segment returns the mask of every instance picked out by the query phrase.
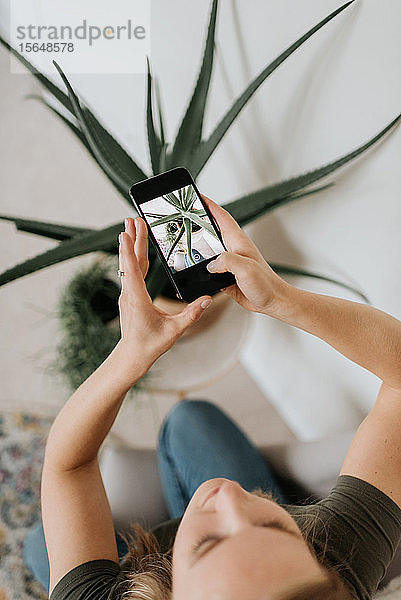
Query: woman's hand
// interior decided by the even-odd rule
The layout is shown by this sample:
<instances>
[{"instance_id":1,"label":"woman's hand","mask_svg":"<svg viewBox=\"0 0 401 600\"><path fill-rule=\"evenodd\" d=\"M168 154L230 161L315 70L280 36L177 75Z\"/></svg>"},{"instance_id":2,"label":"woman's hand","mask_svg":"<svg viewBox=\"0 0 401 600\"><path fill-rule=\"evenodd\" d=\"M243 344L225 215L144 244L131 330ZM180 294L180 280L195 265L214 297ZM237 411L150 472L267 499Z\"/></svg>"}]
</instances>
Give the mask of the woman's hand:
<instances>
[{"instance_id":1,"label":"woman's hand","mask_svg":"<svg viewBox=\"0 0 401 600\"><path fill-rule=\"evenodd\" d=\"M203 312L210 304L212 300L210 296L202 296L186 306L179 314L170 315L155 307L147 291L144 279L148 269L148 236L146 224L142 218L138 217L135 221L131 218L125 219L125 231L120 233L119 256L119 269L125 273L121 278L122 287L119 302L121 333L120 345L124 347L128 357L136 364L140 363L146 371L158 357L168 350L192 323L198 320Z\"/></svg>"},{"instance_id":2,"label":"woman's hand","mask_svg":"<svg viewBox=\"0 0 401 600\"><path fill-rule=\"evenodd\" d=\"M220 228L224 243L228 250L219 255L217 259L210 262L207 267L210 272L230 272L236 277L236 284L229 286L223 290L242 306L248 310L267 314L271 316L277 316L283 300L291 287L274 272L264 259L257 247L243 231L236 221L227 211L202 194L203 198Z\"/></svg>"}]
</instances>

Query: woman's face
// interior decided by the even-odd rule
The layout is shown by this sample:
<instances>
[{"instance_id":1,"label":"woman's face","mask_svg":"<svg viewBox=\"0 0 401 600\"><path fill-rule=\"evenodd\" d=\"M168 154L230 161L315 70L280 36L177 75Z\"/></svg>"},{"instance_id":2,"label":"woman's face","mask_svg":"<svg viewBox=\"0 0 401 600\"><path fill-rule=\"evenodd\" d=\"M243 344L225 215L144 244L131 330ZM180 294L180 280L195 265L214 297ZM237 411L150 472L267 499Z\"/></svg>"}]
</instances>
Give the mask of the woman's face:
<instances>
[{"instance_id":1,"label":"woman's face","mask_svg":"<svg viewBox=\"0 0 401 600\"><path fill-rule=\"evenodd\" d=\"M195 600L199 598L211 600L240 600L270 599L295 583L328 578L324 571L310 551L296 523L286 510L276 503L268 493L265 498L246 491L236 482L223 478L215 478L202 483L196 491L187 507L177 532L173 549L173 600ZM200 539L209 535L218 538L206 541L195 551L194 547ZM287 531L273 527L274 522Z\"/></svg>"}]
</instances>

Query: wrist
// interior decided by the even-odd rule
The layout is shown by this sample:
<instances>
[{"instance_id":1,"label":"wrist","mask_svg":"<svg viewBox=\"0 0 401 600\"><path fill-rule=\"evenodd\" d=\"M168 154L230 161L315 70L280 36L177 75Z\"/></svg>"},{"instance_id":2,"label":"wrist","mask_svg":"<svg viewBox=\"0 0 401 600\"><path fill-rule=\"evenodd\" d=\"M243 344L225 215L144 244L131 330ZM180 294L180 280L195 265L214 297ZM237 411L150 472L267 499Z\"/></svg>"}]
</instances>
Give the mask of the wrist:
<instances>
[{"instance_id":1,"label":"wrist","mask_svg":"<svg viewBox=\"0 0 401 600\"><path fill-rule=\"evenodd\" d=\"M125 381L128 389L138 381L149 369L155 361L157 357L150 356L152 355L142 347L134 348L132 342L129 344L121 337L113 350L110 356L114 355L112 360L116 362L118 375L122 381Z\"/></svg>"},{"instance_id":2,"label":"wrist","mask_svg":"<svg viewBox=\"0 0 401 600\"><path fill-rule=\"evenodd\" d=\"M298 293L302 291L289 284L279 277L277 276L278 280L272 297L261 312L264 314L285 322L290 322L296 309L297 304L299 300L298 297Z\"/></svg>"}]
</instances>

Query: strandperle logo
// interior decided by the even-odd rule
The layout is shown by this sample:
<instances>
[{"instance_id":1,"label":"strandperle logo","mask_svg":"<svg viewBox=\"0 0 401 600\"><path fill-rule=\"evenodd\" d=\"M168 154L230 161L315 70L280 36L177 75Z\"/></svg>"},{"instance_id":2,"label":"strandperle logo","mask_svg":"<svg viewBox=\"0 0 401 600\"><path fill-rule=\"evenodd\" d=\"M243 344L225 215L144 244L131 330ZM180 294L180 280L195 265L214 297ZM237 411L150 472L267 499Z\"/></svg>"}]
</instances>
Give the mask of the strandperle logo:
<instances>
[{"instance_id":1,"label":"strandperle logo","mask_svg":"<svg viewBox=\"0 0 401 600\"><path fill-rule=\"evenodd\" d=\"M33 24L25 25L19 25L16 29L16 39L20 40L41 41L61 41L88 40L90 47L98 40L145 40L147 35L146 28L142 25L134 24L130 18L124 25L110 25L102 26L89 24L85 18L83 22L75 27L68 25L37 25Z\"/></svg>"},{"instance_id":2,"label":"strandperle logo","mask_svg":"<svg viewBox=\"0 0 401 600\"><path fill-rule=\"evenodd\" d=\"M64 71L70 74L144 74L146 70L146 57L151 54L151 0L145 0L37 0L0 0L0 4L9 1L9 43L41 72L51 77L56 75L53 60L59 61ZM10 60L11 72L20 73L24 72L22 66L15 61Z\"/></svg>"}]
</instances>

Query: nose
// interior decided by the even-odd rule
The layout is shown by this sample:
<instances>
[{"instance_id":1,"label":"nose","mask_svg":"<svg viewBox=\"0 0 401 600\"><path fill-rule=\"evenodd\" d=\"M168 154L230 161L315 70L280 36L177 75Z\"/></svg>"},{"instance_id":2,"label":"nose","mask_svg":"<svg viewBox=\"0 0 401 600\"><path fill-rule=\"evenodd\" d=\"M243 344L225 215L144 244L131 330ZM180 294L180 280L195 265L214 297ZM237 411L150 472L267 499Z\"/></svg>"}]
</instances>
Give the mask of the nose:
<instances>
[{"instance_id":1,"label":"nose","mask_svg":"<svg viewBox=\"0 0 401 600\"><path fill-rule=\"evenodd\" d=\"M215 499L215 509L221 512L229 527L235 530L240 528L245 524L249 525L250 520L248 515L249 507L248 494L237 481L227 479L223 483L217 493Z\"/></svg>"}]
</instances>

